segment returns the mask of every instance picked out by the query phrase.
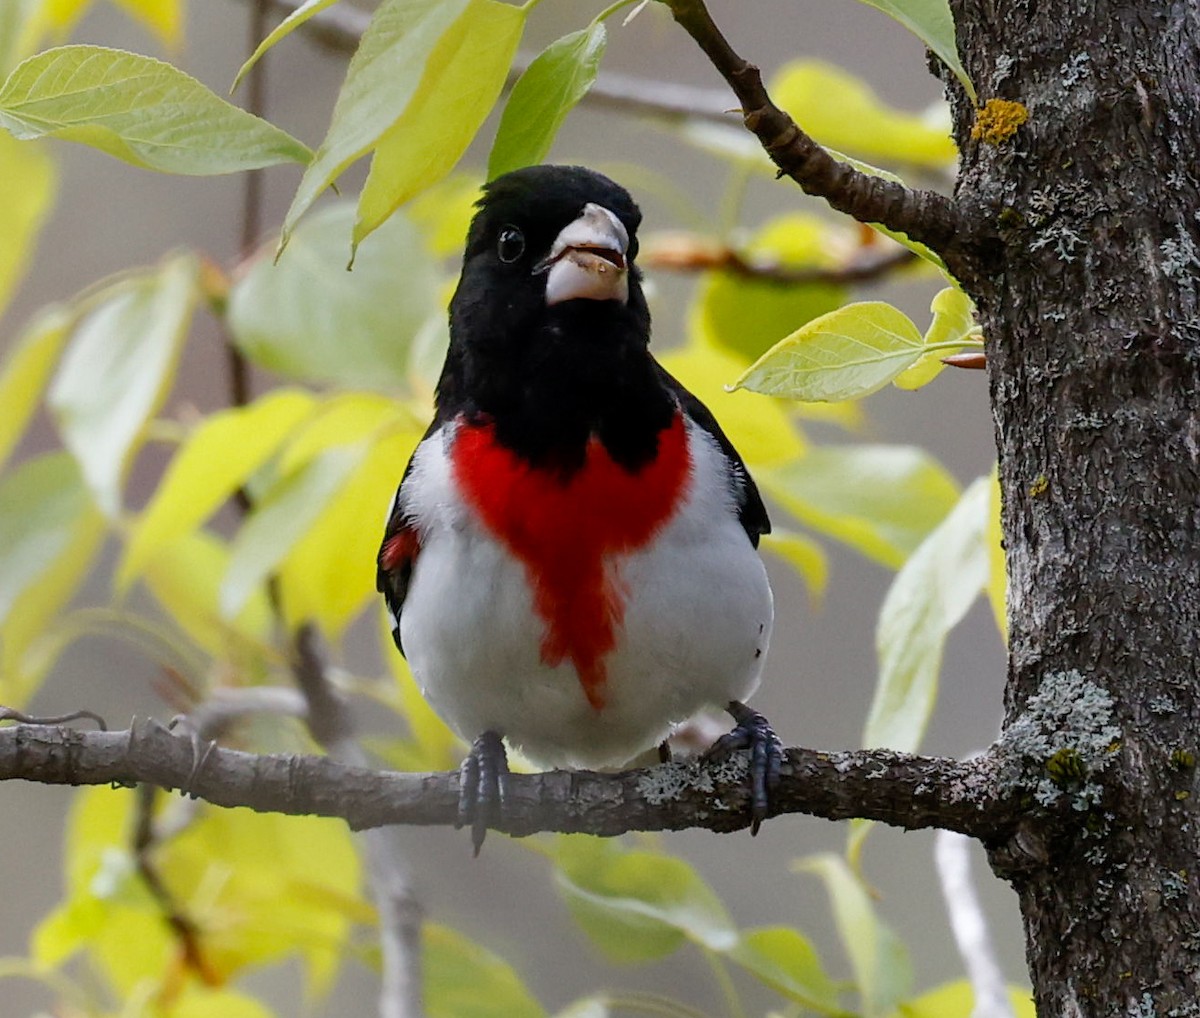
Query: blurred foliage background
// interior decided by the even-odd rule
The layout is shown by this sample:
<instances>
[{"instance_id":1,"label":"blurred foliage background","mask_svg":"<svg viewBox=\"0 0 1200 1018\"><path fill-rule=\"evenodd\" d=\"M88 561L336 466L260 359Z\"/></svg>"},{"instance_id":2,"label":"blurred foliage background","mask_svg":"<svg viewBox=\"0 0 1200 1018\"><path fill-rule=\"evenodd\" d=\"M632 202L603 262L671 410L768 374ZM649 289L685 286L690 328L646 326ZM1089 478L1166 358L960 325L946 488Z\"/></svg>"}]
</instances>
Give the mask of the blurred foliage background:
<instances>
[{"instance_id":1,"label":"blurred foliage background","mask_svg":"<svg viewBox=\"0 0 1200 1018\"><path fill-rule=\"evenodd\" d=\"M547 1L527 10L481 0L427 5L426 36L377 40L389 90L408 74L412 93L398 109L379 109L370 70L343 88L348 55L300 30L265 55L265 122L252 120L222 98L257 41L249 5L228 0L0 0L0 171L5 199L0 211L0 705L41 714L87 707L119 725L130 713L231 712L223 743L264 751L317 752L295 697L256 698L256 692L290 686L298 633L318 644L329 683L351 700L365 749L382 765L422 771L455 767L462 749L422 702L387 636L372 585L382 514L425 422L445 340L444 311L476 189L485 176L539 157L589 164L628 185L645 209L642 243L660 358L716 412L770 501L777 532L764 544L777 596L777 637L757 703L787 742L833 749L876 744L962 756L991 742L1000 718L1002 599L984 376L940 369L939 355L978 344L968 304L934 264L777 181L754 141L717 104L685 116L649 101L575 103L594 70L635 76L633 94L655 101L660 80L712 91L718 79L661 5L616 10ZM603 842L580 838L492 839L478 862L455 831L401 831L405 863L428 918L424 947L431 1015L766 1014L962 1015L972 1007L932 866L931 836L785 817L754 840L695 832ZM336 822L253 815L130 790L81 791L2 785L9 896L0 933L7 1013L83 1015L353 1014L373 1009L378 958L372 906L354 839ZM714 18L767 74L775 98L826 145L924 186L951 187L955 155L938 83L926 75L922 44L877 11L852 2L712 3ZM1008 977L1023 984L1015 904L980 864L975 867ZM546 50L507 103L491 108L517 46L523 62ZM248 191L247 170L270 166Z\"/></svg>"}]
</instances>

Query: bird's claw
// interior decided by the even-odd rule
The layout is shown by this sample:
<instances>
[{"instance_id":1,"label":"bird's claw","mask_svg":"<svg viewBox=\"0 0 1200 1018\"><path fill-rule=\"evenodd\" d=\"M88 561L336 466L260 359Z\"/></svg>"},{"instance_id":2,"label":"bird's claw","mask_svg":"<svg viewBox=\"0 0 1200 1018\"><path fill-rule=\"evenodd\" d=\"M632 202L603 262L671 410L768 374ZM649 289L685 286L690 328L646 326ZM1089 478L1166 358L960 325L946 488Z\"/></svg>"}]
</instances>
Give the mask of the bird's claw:
<instances>
[{"instance_id":1,"label":"bird's claw","mask_svg":"<svg viewBox=\"0 0 1200 1018\"><path fill-rule=\"evenodd\" d=\"M492 730L478 736L460 767L460 789L456 828L470 825L474 855L478 856L489 826L494 826L500 815L507 792L507 780L509 772L506 754L501 737Z\"/></svg>"},{"instance_id":2,"label":"bird's claw","mask_svg":"<svg viewBox=\"0 0 1200 1018\"><path fill-rule=\"evenodd\" d=\"M732 701L726 709L735 721L735 727L715 742L705 755L705 759L722 759L739 750L749 750L749 777L751 800L751 835L757 835L762 822L769 815L771 795L778 785L783 757L783 746L765 717L757 711L737 701Z\"/></svg>"}]
</instances>

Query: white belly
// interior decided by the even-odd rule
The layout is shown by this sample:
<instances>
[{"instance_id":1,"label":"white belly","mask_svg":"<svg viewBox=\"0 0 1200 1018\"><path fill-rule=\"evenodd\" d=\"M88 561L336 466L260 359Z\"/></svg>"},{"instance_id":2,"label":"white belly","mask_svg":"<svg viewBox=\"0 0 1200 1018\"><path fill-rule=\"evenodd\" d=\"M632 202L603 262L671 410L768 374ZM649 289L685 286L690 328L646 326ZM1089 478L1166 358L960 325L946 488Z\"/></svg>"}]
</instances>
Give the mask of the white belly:
<instances>
[{"instance_id":1,"label":"white belly","mask_svg":"<svg viewBox=\"0 0 1200 1018\"><path fill-rule=\"evenodd\" d=\"M421 474L422 503L409 507L422 530L422 543L401 617L402 638L415 679L434 709L466 741L488 730L499 732L540 766L601 766L621 764L664 739L673 726L704 708L747 698L758 684L771 631L773 607L765 570L727 501L723 459L709 436L694 426L688 433L693 468L689 495L646 550L610 558L608 565L625 599L615 647L607 657L603 708L590 705L572 663L546 666L540 650L545 623L536 615L524 565L471 519L454 489L445 457L433 446L419 454L413 471Z\"/></svg>"}]
</instances>

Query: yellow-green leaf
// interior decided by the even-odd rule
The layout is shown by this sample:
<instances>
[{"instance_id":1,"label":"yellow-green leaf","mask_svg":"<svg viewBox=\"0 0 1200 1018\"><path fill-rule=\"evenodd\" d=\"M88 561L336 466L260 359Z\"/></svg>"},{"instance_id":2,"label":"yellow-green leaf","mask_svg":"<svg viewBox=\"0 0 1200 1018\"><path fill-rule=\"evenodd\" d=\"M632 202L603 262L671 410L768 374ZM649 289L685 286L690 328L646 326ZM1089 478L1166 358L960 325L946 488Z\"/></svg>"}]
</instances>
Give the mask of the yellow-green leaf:
<instances>
[{"instance_id":1,"label":"yellow-green leaf","mask_svg":"<svg viewBox=\"0 0 1200 1018\"><path fill-rule=\"evenodd\" d=\"M594 21L585 28L571 33L555 41L533 60L515 84L505 106L489 158L488 179L518 168L542 162L552 146L555 137L566 116L590 89L595 80L606 44L607 34L602 22Z\"/></svg>"},{"instance_id":2,"label":"yellow-green leaf","mask_svg":"<svg viewBox=\"0 0 1200 1018\"><path fill-rule=\"evenodd\" d=\"M127 12L129 16L141 24L150 32L157 37L165 47L174 48L182 41L184 14L182 0L114 0L115 4Z\"/></svg>"},{"instance_id":3,"label":"yellow-green leaf","mask_svg":"<svg viewBox=\"0 0 1200 1018\"><path fill-rule=\"evenodd\" d=\"M196 175L230 173L290 161L307 163L312 153L287 133L216 96L201 83L167 63L133 53L95 46L71 45L44 51L21 62L0 88L0 125L21 140L50 137L87 144L136 166L169 173Z\"/></svg>"},{"instance_id":4,"label":"yellow-green leaf","mask_svg":"<svg viewBox=\"0 0 1200 1018\"><path fill-rule=\"evenodd\" d=\"M0 204L0 314L5 309L12 294L31 264L39 231L52 206L57 189L57 170L55 164L41 146L24 144L6 134L0 134L0 180L4 180L4 200Z\"/></svg>"},{"instance_id":5,"label":"yellow-green leaf","mask_svg":"<svg viewBox=\"0 0 1200 1018\"><path fill-rule=\"evenodd\" d=\"M279 571L285 614L291 624L314 619L329 638L336 640L350 621L375 594L375 559L381 535L371 523L382 519L403 469L423 432L416 430L399 430L376 437L357 467L342 480L337 490L316 519L280 562Z\"/></svg>"},{"instance_id":6,"label":"yellow-green leaf","mask_svg":"<svg viewBox=\"0 0 1200 1018\"><path fill-rule=\"evenodd\" d=\"M28 461L0 479L0 702L19 708L32 694L39 675L32 675L24 665L23 656L86 577L93 558L99 548L104 529L103 517L96 511L73 460L66 453L54 453Z\"/></svg>"},{"instance_id":7,"label":"yellow-green leaf","mask_svg":"<svg viewBox=\"0 0 1200 1018\"><path fill-rule=\"evenodd\" d=\"M465 9L470 0L384 0L376 10L350 62L336 102L328 132L304 174L285 219L281 244L286 244L300 217L345 168L369 151L404 112L419 87L434 46Z\"/></svg>"},{"instance_id":8,"label":"yellow-green leaf","mask_svg":"<svg viewBox=\"0 0 1200 1018\"><path fill-rule=\"evenodd\" d=\"M180 446L148 505L133 528L115 579L117 590L125 590L163 546L200 525L272 456L288 435L317 404L314 398L301 390L276 389L246 407L222 410L205 419Z\"/></svg>"},{"instance_id":9,"label":"yellow-green leaf","mask_svg":"<svg viewBox=\"0 0 1200 1018\"><path fill-rule=\"evenodd\" d=\"M314 459L267 490L239 531L233 543L229 568L220 590L220 609L226 620L237 616L249 598L314 523L365 452L363 444L335 448Z\"/></svg>"},{"instance_id":10,"label":"yellow-green leaf","mask_svg":"<svg viewBox=\"0 0 1200 1018\"><path fill-rule=\"evenodd\" d=\"M784 284L723 271L708 272L698 288L691 323L705 338L749 361L755 359L781 338L817 317L843 306L846 298L846 288L832 283ZM741 253L747 261L777 266L784 270L831 269L851 250L845 231L818 217L802 213L793 213L770 220L748 240Z\"/></svg>"},{"instance_id":11,"label":"yellow-green leaf","mask_svg":"<svg viewBox=\"0 0 1200 1018\"><path fill-rule=\"evenodd\" d=\"M580 836L558 838L554 855L557 863L556 883L572 915L605 954L618 961L648 961L674 951L686 937L711 950L725 952L734 949L739 935L723 905L695 870L682 860L649 851L624 851L615 842Z\"/></svg>"},{"instance_id":12,"label":"yellow-green leaf","mask_svg":"<svg viewBox=\"0 0 1200 1018\"><path fill-rule=\"evenodd\" d=\"M243 1018L275 1018L276 1013L267 1008L258 1000L231 989L217 989L191 984L172 1005L170 1011L171 1018Z\"/></svg>"},{"instance_id":13,"label":"yellow-green leaf","mask_svg":"<svg viewBox=\"0 0 1200 1018\"><path fill-rule=\"evenodd\" d=\"M914 390L927 384L945 368L942 358L960 351L979 329L975 321L973 301L959 288L952 285L938 292L931 302L932 322L924 337L924 344L927 350L917 361L893 380L895 386L902 389Z\"/></svg>"},{"instance_id":14,"label":"yellow-green leaf","mask_svg":"<svg viewBox=\"0 0 1200 1018\"><path fill-rule=\"evenodd\" d=\"M428 186L440 180L454 168L498 98L523 31L526 9L495 0L470 0L465 10L438 42L429 57L421 82L400 118L379 138L366 183L360 196L354 234L356 245L383 223L396 208Z\"/></svg>"},{"instance_id":15,"label":"yellow-green leaf","mask_svg":"<svg viewBox=\"0 0 1200 1018\"><path fill-rule=\"evenodd\" d=\"M785 927L765 927L744 932L729 957L777 992L811 1010L828 1015L844 1015L845 1011L839 1006L837 988L824 969L817 953L810 941L797 930Z\"/></svg>"},{"instance_id":16,"label":"yellow-green leaf","mask_svg":"<svg viewBox=\"0 0 1200 1018\"><path fill-rule=\"evenodd\" d=\"M462 172L458 172L417 195L406 209L407 217L421 230L427 246L437 258L457 257L463 249L470 222L476 211L475 203L480 197L480 180L475 176Z\"/></svg>"},{"instance_id":17,"label":"yellow-green leaf","mask_svg":"<svg viewBox=\"0 0 1200 1018\"><path fill-rule=\"evenodd\" d=\"M0 417L0 466L4 463L20 440L31 417L39 404L42 393L72 322L71 314L59 305L45 310L25 329L0 370L0 405L4 410Z\"/></svg>"},{"instance_id":18,"label":"yellow-green leaf","mask_svg":"<svg viewBox=\"0 0 1200 1018\"><path fill-rule=\"evenodd\" d=\"M126 466L140 438L146 421L159 408L168 390L198 295L196 260L184 254L167 260L158 270L127 279L115 285L80 322L63 357L48 395L65 444L77 459L101 509L112 518L120 508L120 490Z\"/></svg>"},{"instance_id":19,"label":"yellow-green leaf","mask_svg":"<svg viewBox=\"0 0 1200 1018\"><path fill-rule=\"evenodd\" d=\"M791 463L757 469L755 476L761 488L797 518L818 531L854 547L869 558L896 569L946 515L958 499L959 489L952 477L922 449L906 446L869 446L815 447Z\"/></svg>"},{"instance_id":20,"label":"yellow-green leaf","mask_svg":"<svg viewBox=\"0 0 1200 1018\"><path fill-rule=\"evenodd\" d=\"M204 932L201 940L207 963L221 979L230 979L250 966L294 956L304 961L308 996L324 993L332 984L347 948L347 939L353 924L371 923L375 913L361 897L361 866L351 833L340 820L206 808L197 822L159 849L156 857L164 880L176 900L188 902L189 914Z\"/></svg>"},{"instance_id":21,"label":"yellow-green leaf","mask_svg":"<svg viewBox=\"0 0 1200 1018\"><path fill-rule=\"evenodd\" d=\"M932 115L919 116L890 107L879 98L862 79L826 62L817 60L799 60L784 66L770 84L771 98L821 144L871 160L910 164L942 171L952 165L958 154L950 135L951 127L948 112L942 103Z\"/></svg>"},{"instance_id":22,"label":"yellow-green leaf","mask_svg":"<svg viewBox=\"0 0 1200 1018\"><path fill-rule=\"evenodd\" d=\"M795 871L815 873L825 884L839 937L850 961L865 1018L882 1018L892 1013L898 1003L910 992L912 980L911 963L904 945L877 916L869 894L840 857L830 854L822 854L798 861L794 866Z\"/></svg>"},{"instance_id":23,"label":"yellow-green leaf","mask_svg":"<svg viewBox=\"0 0 1200 1018\"><path fill-rule=\"evenodd\" d=\"M775 345L738 379L734 387L804 401L832 401L860 398L883 387L921 356L923 349L921 333L906 315L885 302L853 303L814 319Z\"/></svg>"},{"instance_id":24,"label":"yellow-green leaf","mask_svg":"<svg viewBox=\"0 0 1200 1018\"><path fill-rule=\"evenodd\" d=\"M959 59L957 52L954 22L948 0L861 0L869 5L889 15L914 34L945 63L959 80L971 101L977 102L976 92Z\"/></svg>"},{"instance_id":25,"label":"yellow-green leaf","mask_svg":"<svg viewBox=\"0 0 1200 1018\"><path fill-rule=\"evenodd\" d=\"M990 478L976 480L963 494L957 505L911 556L894 579L880 611L876 634L876 647L880 665L878 681L863 735L864 747L884 747L906 752L916 751L936 699L937 684L945 641L979 594L989 573L985 534L990 498Z\"/></svg>"},{"instance_id":26,"label":"yellow-green leaf","mask_svg":"<svg viewBox=\"0 0 1200 1018\"><path fill-rule=\"evenodd\" d=\"M385 396L364 392L348 392L328 398L293 435L280 455L277 469L280 474L289 474L301 468L318 455L333 448L371 440L385 431L394 429L409 419L398 402Z\"/></svg>"},{"instance_id":27,"label":"yellow-green leaf","mask_svg":"<svg viewBox=\"0 0 1200 1018\"><path fill-rule=\"evenodd\" d=\"M334 4L338 0L307 0L292 10L257 46L251 57L246 60L238 71L230 91L234 92L245 76L268 50L315 15Z\"/></svg>"},{"instance_id":28,"label":"yellow-green leaf","mask_svg":"<svg viewBox=\"0 0 1200 1018\"><path fill-rule=\"evenodd\" d=\"M745 362L716 347L694 341L683 348L668 352L660 357L662 364L712 411L735 446L751 465L787 462L799 455L806 447L802 434L778 401L759 398L746 393L729 393L724 385L743 368Z\"/></svg>"},{"instance_id":29,"label":"yellow-green leaf","mask_svg":"<svg viewBox=\"0 0 1200 1018\"><path fill-rule=\"evenodd\" d=\"M307 381L396 390L407 382L408 352L418 331L438 306L437 270L421 237L405 217L396 216L360 247L353 272L345 272L346 246L355 216L349 203L339 203L311 217L298 227L276 265L261 255L233 287L228 304L228 322L239 349L254 362L282 374Z\"/></svg>"},{"instance_id":30,"label":"yellow-green leaf","mask_svg":"<svg viewBox=\"0 0 1200 1018\"><path fill-rule=\"evenodd\" d=\"M969 982L961 980L940 986L913 999L900 1003L898 1010L899 1018L965 1018L975 1013L975 996ZM1035 1018L1036 1010L1029 990L1010 986L1008 990L1008 1002L1014 1018Z\"/></svg>"},{"instance_id":31,"label":"yellow-green leaf","mask_svg":"<svg viewBox=\"0 0 1200 1018\"><path fill-rule=\"evenodd\" d=\"M814 601L820 602L826 589L829 569L827 556L819 543L804 535L776 526L770 534L763 535L761 545L764 550L771 551L790 564L804 579Z\"/></svg>"},{"instance_id":32,"label":"yellow-green leaf","mask_svg":"<svg viewBox=\"0 0 1200 1018\"><path fill-rule=\"evenodd\" d=\"M456 931L428 922L422 929L422 969L425 975L425 1005L428 1018L542 1018L547 1013L532 996L509 964Z\"/></svg>"},{"instance_id":33,"label":"yellow-green leaf","mask_svg":"<svg viewBox=\"0 0 1200 1018\"><path fill-rule=\"evenodd\" d=\"M991 485L985 538L988 551L988 576L986 590L991 608L999 630L1006 643L1008 636L1007 613L1007 578L1001 508L1002 502L998 473L998 468L994 466L991 475Z\"/></svg>"},{"instance_id":34,"label":"yellow-green leaf","mask_svg":"<svg viewBox=\"0 0 1200 1018\"><path fill-rule=\"evenodd\" d=\"M222 539L203 531L182 534L156 544L144 565L142 574L147 587L177 625L199 646L215 657L225 660L244 660L250 646L263 647L270 642L274 618L272 609L265 591L257 589L231 623L223 618L218 603L220 584L228 569L229 551Z\"/></svg>"}]
</instances>

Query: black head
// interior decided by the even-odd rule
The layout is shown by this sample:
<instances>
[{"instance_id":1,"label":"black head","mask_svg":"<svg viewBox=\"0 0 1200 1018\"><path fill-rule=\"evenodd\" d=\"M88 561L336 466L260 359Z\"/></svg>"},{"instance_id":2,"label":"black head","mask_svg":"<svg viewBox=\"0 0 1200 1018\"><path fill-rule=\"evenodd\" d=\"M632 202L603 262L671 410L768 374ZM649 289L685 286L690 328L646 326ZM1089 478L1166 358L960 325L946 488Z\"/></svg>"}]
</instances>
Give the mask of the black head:
<instances>
[{"instance_id":1,"label":"black head","mask_svg":"<svg viewBox=\"0 0 1200 1018\"><path fill-rule=\"evenodd\" d=\"M649 316L635 260L641 212L627 191L604 176L581 166L530 166L496 178L485 186L467 237L461 280L451 303L451 349L438 393L443 411L470 403L488 412L517 396L512 387L534 375L548 357L602 371L615 352L630 346L645 350L649 335Z\"/></svg>"}]
</instances>

